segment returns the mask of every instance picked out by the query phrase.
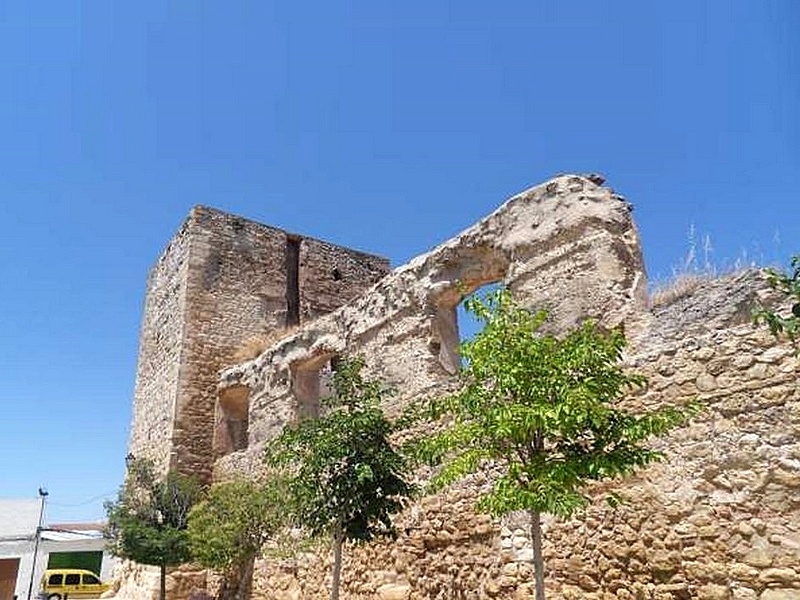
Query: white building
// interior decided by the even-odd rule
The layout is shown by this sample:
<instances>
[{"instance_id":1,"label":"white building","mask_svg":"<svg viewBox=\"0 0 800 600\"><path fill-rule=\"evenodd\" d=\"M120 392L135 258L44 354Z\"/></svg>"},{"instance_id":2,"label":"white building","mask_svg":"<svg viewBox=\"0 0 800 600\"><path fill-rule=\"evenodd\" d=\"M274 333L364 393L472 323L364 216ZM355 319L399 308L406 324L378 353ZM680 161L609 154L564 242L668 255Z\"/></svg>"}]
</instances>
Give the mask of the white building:
<instances>
[{"instance_id":1,"label":"white building","mask_svg":"<svg viewBox=\"0 0 800 600\"><path fill-rule=\"evenodd\" d=\"M34 550L37 546L37 533L42 505L40 498L28 499L0 499L0 600L26 600L36 598L43 572L47 568L86 568L97 573L103 581L110 579L114 561L105 551L105 541L102 536L102 524L68 524L47 526L38 531L38 550L34 557Z\"/></svg>"}]
</instances>

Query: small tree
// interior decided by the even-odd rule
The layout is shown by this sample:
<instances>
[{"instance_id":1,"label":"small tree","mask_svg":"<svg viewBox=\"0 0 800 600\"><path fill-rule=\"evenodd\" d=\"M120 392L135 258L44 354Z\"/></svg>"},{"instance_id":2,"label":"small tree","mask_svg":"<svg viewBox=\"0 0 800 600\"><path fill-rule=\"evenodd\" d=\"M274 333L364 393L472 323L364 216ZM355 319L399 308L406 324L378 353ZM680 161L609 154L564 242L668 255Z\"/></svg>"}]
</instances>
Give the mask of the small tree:
<instances>
[{"instance_id":1,"label":"small tree","mask_svg":"<svg viewBox=\"0 0 800 600\"><path fill-rule=\"evenodd\" d=\"M642 378L625 372L619 362L626 341L620 329L603 334L591 321L561 338L538 333L547 315L543 312L533 313L514 304L507 290L498 290L483 300L472 296L465 305L485 326L473 341L462 343L464 388L458 394L428 403L419 414L441 424L438 432L413 441L408 449L427 463L443 465L431 483L434 491L491 464L500 470L491 490L479 499L478 508L499 516L524 509L530 516L537 600L544 600L544 571L540 517L543 512L566 517L589 501L582 491L588 482L621 476L661 458L662 454L641 445L650 436L660 434L683 421L685 412L671 407L639 414L624 412L615 406L629 387L644 382Z\"/></svg>"},{"instance_id":2,"label":"small tree","mask_svg":"<svg viewBox=\"0 0 800 600\"><path fill-rule=\"evenodd\" d=\"M783 315L761 307L754 312L754 319L757 324L766 323L773 335L777 337L784 335L795 345L796 351L800 352L797 343L800 333L800 254L791 258L791 273L780 272L773 269L767 269L767 279L771 287L785 294L792 304L789 315Z\"/></svg>"},{"instance_id":3,"label":"small tree","mask_svg":"<svg viewBox=\"0 0 800 600\"><path fill-rule=\"evenodd\" d=\"M200 498L201 488L193 479L170 470L163 478L158 476L152 462L146 459L129 459L126 481L120 489L116 501L106 503L107 519L105 534L110 541L110 550L114 555L141 563L160 567L160 599L166 600L166 567L189 561L190 557L186 530L190 508Z\"/></svg>"},{"instance_id":4,"label":"small tree","mask_svg":"<svg viewBox=\"0 0 800 600\"><path fill-rule=\"evenodd\" d=\"M263 485L244 479L213 485L206 499L195 505L189 514L188 529L189 544L193 558L203 565L225 573L226 579L222 597L232 597L241 600L249 598L252 582L254 560L268 540L283 526L288 505L284 487L280 480L273 478Z\"/></svg>"},{"instance_id":5,"label":"small tree","mask_svg":"<svg viewBox=\"0 0 800 600\"><path fill-rule=\"evenodd\" d=\"M338 600L343 541L366 542L377 536L391 536L395 534L391 517L402 508L412 489L404 478L406 465L402 456L396 452L389 439L395 427L383 412L381 402L386 392L378 382L365 379L361 374L363 359L340 360L333 378L333 395L324 401L324 413L317 419L307 419L286 427L280 436L267 445L265 457L268 464L287 470L291 478L289 487L293 500L295 523L304 528L314 537L328 536L332 538L334 561L331 600Z\"/></svg>"}]
</instances>

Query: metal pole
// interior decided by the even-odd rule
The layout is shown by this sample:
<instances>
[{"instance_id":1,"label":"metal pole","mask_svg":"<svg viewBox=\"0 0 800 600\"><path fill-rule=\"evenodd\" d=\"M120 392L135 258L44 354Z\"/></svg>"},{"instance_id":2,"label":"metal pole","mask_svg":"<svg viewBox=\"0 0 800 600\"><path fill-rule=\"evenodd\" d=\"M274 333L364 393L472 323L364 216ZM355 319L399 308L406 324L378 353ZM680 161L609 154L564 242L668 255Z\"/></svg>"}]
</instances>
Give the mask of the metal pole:
<instances>
[{"instance_id":1,"label":"metal pole","mask_svg":"<svg viewBox=\"0 0 800 600\"><path fill-rule=\"evenodd\" d=\"M41 500L39 519L35 535L35 540L33 556L27 599L32 600L32 592L35 574L39 544L40 542L45 504L45 500L48 494L46 490L39 488L38 492Z\"/></svg>"}]
</instances>

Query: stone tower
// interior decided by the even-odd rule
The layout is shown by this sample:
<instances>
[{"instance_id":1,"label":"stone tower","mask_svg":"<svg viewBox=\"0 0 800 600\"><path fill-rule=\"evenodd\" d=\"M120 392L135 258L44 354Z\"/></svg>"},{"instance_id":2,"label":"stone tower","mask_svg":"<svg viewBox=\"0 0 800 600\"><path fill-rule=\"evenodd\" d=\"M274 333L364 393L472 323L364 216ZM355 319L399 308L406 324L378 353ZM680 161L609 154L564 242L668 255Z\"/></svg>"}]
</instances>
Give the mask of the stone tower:
<instances>
[{"instance_id":1,"label":"stone tower","mask_svg":"<svg viewBox=\"0 0 800 600\"><path fill-rule=\"evenodd\" d=\"M213 434L219 370L235 361L237 351L250 339L278 334L335 309L362 293L389 272L389 260L287 232L206 207L196 206L149 273L141 331L129 451L134 455L152 458L161 469L171 468L209 480L214 459Z\"/></svg>"}]
</instances>

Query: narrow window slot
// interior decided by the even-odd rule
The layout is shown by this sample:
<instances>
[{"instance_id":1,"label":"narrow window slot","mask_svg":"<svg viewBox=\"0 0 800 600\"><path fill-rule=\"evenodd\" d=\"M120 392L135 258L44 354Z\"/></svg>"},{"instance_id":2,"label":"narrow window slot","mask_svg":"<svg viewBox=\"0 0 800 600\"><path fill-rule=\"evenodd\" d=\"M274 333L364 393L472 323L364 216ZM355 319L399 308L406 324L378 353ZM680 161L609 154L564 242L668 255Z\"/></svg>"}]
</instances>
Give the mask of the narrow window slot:
<instances>
[{"instance_id":1,"label":"narrow window slot","mask_svg":"<svg viewBox=\"0 0 800 600\"><path fill-rule=\"evenodd\" d=\"M286 317L286 327L298 325L300 320L300 301L299 278L299 267L301 238L291 236L287 236L286 253L286 304L287 308Z\"/></svg>"}]
</instances>

